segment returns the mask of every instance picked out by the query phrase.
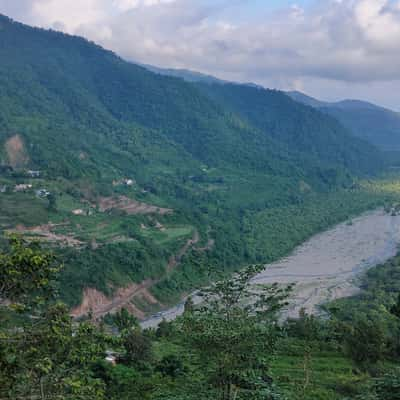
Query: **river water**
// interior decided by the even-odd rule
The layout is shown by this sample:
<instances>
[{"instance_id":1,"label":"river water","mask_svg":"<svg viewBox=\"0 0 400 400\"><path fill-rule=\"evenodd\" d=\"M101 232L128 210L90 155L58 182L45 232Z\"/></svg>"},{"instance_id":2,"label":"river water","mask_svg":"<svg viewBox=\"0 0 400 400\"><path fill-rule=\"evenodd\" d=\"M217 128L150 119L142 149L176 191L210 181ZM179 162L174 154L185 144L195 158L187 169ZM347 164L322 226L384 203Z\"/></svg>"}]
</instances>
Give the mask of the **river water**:
<instances>
[{"instance_id":1,"label":"river water","mask_svg":"<svg viewBox=\"0 0 400 400\"><path fill-rule=\"evenodd\" d=\"M296 285L290 299L290 304L283 317L296 317L301 308L305 308L307 312L316 314L320 313L319 305L335 299L355 295L359 289L357 285L360 273L395 256L400 242L400 216L391 216L380 209L363 215L350 221L340 224L329 230L314 236L296 249L290 256L272 264L266 265L264 270L253 279L254 284L268 284L277 283L286 284L295 283ZM143 329L155 327L164 319L168 321L172 320L183 313L184 307L184 301L168 310L154 315L142 323ZM198 303L198 299L194 294L194 301Z\"/></svg>"}]
</instances>

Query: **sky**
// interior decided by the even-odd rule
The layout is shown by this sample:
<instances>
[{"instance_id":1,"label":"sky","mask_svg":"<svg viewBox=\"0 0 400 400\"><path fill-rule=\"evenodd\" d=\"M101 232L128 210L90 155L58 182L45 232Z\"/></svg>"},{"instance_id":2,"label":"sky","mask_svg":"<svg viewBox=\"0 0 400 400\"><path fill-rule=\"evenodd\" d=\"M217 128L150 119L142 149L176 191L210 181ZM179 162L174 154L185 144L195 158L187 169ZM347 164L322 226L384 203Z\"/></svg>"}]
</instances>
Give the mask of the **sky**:
<instances>
[{"instance_id":1,"label":"sky","mask_svg":"<svg viewBox=\"0 0 400 400\"><path fill-rule=\"evenodd\" d=\"M271 88L286 90L299 90L323 100L332 101L347 98L357 98L373 102L400 111L400 0L0 0L0 13L5 14L16 20L32 25L55 29L86 37L115 52L127 60L169 68L185 68L213 75L223 79L244 82L252 82Z\"/></svg>"}]
</instances>

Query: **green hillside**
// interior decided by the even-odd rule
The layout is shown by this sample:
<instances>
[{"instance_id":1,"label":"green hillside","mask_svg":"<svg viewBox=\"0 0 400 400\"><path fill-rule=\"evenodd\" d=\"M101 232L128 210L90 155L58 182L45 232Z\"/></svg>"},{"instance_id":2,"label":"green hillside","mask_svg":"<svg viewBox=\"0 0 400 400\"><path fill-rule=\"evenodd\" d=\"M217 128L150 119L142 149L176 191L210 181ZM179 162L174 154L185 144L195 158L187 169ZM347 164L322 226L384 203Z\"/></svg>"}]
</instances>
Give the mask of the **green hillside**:
<instances>
[{"instance_id":1,"label":"green hillside","mask_svg":"<svg viewBox=\"0 0 400 400\"><path fill-rule=\"evenodd\" d=\"M168 159L171 167L190 166L190 161L197 161L192 166L200 166L199 162L212 166L255 169L260 171L270 167L272 172L285 172L287 165L274 156L275 145L200 94L194 87L177 79L161 77L135 65L125 62L114 55L82 39L26 27L3 19L0 54L3 61L1 68L2 135L4 140L16 132L20 133L26 140L32 167L51 167L54 176L61 175L72 178L90 175L86 167L92 166L99 172L105 170L108 176L113 175L109 167L114 167L114 176L122 171L141 175L143 166L150 161L164 167ZM81 152L88 155L86 165L78 158ZM54 153L55 146L62 154Z\"/></svg>"},{"instance_id":2,"label":"green hillside","mask_svg":"<svg viewBox=\"0 0 400 400\"><path fill-rule=\"evenodd\" d=\"M180 80L161 76L129 63L83 39L26 27L2 18L1 49L1 86L3 137L14 132L25 131L28 124L30 132L24 134L30 142L35 135L44 141L38 145L31 142L26 145L38 149L30 152L34 166L42 166L44 162L56 157L57 165L61 163L60 157L45 153L45 148L57 143L58 150L73 146L69 153L73 166L56 167L54 172L73 176L79 174L73 159L78 157L79 150L92 154L91 146L99 147L102 140L107 147L112 143L119 152L125 150L125 157L132 157L130 146L135 146L136 156L145 157L148 143L150 139L167 151L182 153L182 147L195 159L213 166L224 166L256 169L264 171L269 167L273 173L286 173L282 158L285 153L274 143L259 132L202 95L192 86ZM376 165L367 168L363 163L370 156L371 149L362 143L354 142L360 147L359 154L354 155L354 163L350 162L334 146L338 144L345 148L352 140L332 121L315 112L310 118L310 126L305 126L298 143L294 142L288 152L308 151L307 143L301 143L308 133L311 142L318 136L321 143L330 145L330 156L331 162L342 165L343 160L348 163L349 170L357 172L370 172ZM283 121L301 129L310 112L305 108L292 115L294 105L287 102L276 105L268 119L277 123ZM287 130L285 126L271 133L279 142ZM92 159L99 164L105 156L104 151ZM114 156L105 163L117 164ZM118 169L133 168L116 164ZM247 88L253 96L257 89ZM163 154L151 158L159 161ZM182 158L172 155L166 159ZM152 129L148 134L143 128Z\"/></svg>"},{"instance_id":3,"label":"green hillside","mask_svg":"<svg viewBox=\"0 0 400 400\"><path fill-rule=\"evenodd\" d=\"M306 160L323 160L324 164L330 164L341 167L345 166L348 170L358 173L372 172L377 168L375 156L376 149L362 141L350 138L351 133L347 131L334 119L326 116L315 110L294 101L287 96L283 92L263 89L255 86L232 84L198 84L202 89L217 101L237 114L274 140L280 142L289 149L295 149L300 153L299 158Z\"/></svg>"},{"instance_id":4,"label":"green hillside","mask_svg":"<svg viewBox=\"0 0 400 400\"><path fill-rule=\"evenodd\" d=\"M109 296L116 293L119 287L146 281L145 289L153 293L166 304L183 292L221 272L230 272L252 262L263 262L285 254L297 244L320 229L381 202L382 196L373 196L357 179L379 172L382 166L381 153L366 143L354 138L332 118L294 102L280 93L229 85L210 90L174 77L165 77L123 60L114 54L81 38L29 27L0 16L0 228L46 243L63 256L66 263L61 279L61 293L70 305L79 304L84 289L94 288ZM146 292L146 299L134 298L136 310L148 311L150 294Z\"/></svg>"},{"instance_id":5,"label":"green hillside","mask_svg":"<svg viewBox=\"0 0 400 400\"><path fill-rule=\"evenodd\" d=\"M340 122L351 134L369 142L380 149L385 151L385 158L392 164L399 164L400 138L400 114L391 110L368 102L357 100L346 100L334 102L321 101L298 91L290 91L284 93L297 102L310 106L326 114L330 115ZM265 99L266 95L262 87L254 84L234 84L231 82L223 81L211 76L192 71L175 69L168 69L151 66L145 66L150 70L163 75L179 77L186 81L191 82L214 85L227 85L224 87L218 87L220 94L224 93L225 100L229 92L242 90L243 94L247 91L246 102L236 97L234 106L244 111L256 114L255 110L260 111L264 107L271 106L271 100ZM249 96L254 100L258 98L259 101L264 96L265 102L260 104L253 109L249 106L249 101L253 105ZM260 89L257 95L254 89ZM280 95L275 92L275 98ZM286 102L281 98L280 102ZM263 126L267 122L263 120ZM216 87L211 90L215 92ZM260 115L255 116L258 119Z\"/></svg>"}]
</instances>

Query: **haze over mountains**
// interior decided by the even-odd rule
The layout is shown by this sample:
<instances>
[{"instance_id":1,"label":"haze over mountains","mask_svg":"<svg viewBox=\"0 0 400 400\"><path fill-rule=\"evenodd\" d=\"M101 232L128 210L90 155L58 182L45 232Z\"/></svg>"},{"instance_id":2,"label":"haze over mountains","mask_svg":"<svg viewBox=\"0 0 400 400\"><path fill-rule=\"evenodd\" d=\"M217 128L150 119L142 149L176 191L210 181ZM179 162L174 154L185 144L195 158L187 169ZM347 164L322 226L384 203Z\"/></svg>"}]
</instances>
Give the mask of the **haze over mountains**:
<instances>
[{"instance_id":1,"label":"haze over mountains","mask_svg":"<svg viewBox=\"0 0 400 400\"><path fill-rule=\"evenodd\" d=\"M400 151L400 114L391 110L367 102L356 100L346 100L332 103L320 101L304 94L299 92L288 92L288 95L295 100L311 106L336 118L346 127L359 137L365 139L385 151Z\"/></svg>"}]
</instances>

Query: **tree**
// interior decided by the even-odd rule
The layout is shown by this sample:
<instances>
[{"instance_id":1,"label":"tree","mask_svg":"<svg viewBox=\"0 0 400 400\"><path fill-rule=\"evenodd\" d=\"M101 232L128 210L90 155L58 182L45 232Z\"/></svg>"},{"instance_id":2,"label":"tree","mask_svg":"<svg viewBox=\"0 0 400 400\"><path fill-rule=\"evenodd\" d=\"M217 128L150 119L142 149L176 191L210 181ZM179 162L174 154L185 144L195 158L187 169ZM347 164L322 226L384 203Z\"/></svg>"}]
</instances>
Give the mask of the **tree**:
<instances>
[{"instance_id":1,"label":"tree","mask_svg":"<svg viewBox=\"0 0 400 400\"><path fill-rule=\"evenodd\" d=\"M390 312L393 315L400 319L400 295L399 293L397 300L397 302L391 307Z\"/></svg>"},{"instance_id":2,"label":"tree","mask_svg":"<svg viewBox=\"0 0 400 400\"><path fill-rule=\"evenodd\" d=\"M49 211L57 211L57 201L56 196L52 193L51 193L47 195L48 205L47 207Z\"/></svg>"},{"instance_id":3,"label":"tree","mask_svg":"<svg viewBox=\"0 0 400 400\"><path fill-rule=\"evenodd\" d=\"M187 312L189 313L193 311L194 309L194 303L192 297L188 297L186 301L185 300L184 309L185 314Z\"/></svg>"},{"instance_id":4,"label":"tree","mask_svg":"<svg viewBox=\"0 0 400 400\"><path fill-rule=\"evenodd\" d=\"M1 298L6 298L19 305L17 309L22 320L17 327L9 328L0 324L0 398L8 399L25 398L41 399L50 398L58 398L66 400L102 400L104 396L104 383L92 374L92 365L104 357L105 348L108 338L94 326L86 323L75 326L65 305L51 301L54 292L53 281L59 269L57 262L52 255L41 250L38 244L29 244L18 238L12 237L8 251L0 254ZM16 306L8 310L11 314Z\"/></svg>"},{"instance_id":5,"label":"tree","mask_svg":"<svg viewBox=\"0 0 400 400\"><path fill-rule=\"evenodd\" d=\"M398 369L384 375L376 380L375 386L377 395L377 400L400 400L400 370Z\"/></svg>"},{"instance_id":6,"label":"tree","mask_svg":"<svg viewBox=\"0 0 400 400\"><path fill-rule=\"evenodd\" d=\"M139 327L139 324L137 318L130 314L128 310L125 308L123 308L117 312L113 317L113 323L115 324L119 331L121 333L128 330Z\"/></svg>"},{"instance_id":7,"label":"tree","mask_svg":"<svg viewBox=\"0 0 400 400\"><path fill-rule=\"evenodd\" d=\"M296 319L288 319L286 326L287 331L293 336L303 339L309 342L317 340L321 337L323 328L322 322L317 318L313 315L309 315L303 307L299 313L299 317Z\"/></svg>"},{"instance_id":8,"label":"tree","mask_svg":"<svg viewBox=\"0 0 400 400\"><path fill-rule=\"evenodd\" d=\"M172 335L174 331L173 324L163 319L158 326L156 332L156 337L159 338L166 338Z\"/></svg>"},{"instance_id":9,"label":"tree","mask_svg":"<svg viewBox=\"0 0 400 400\"><path fill-rule=\"evenodd\" d=\"M372 383L368 385L363 391L361 395L354 398L360 400L400 400L400 368L396 368L391 371L389 371L374 379Z\"/></svg>"},{"instance_id":10,"label":"tree","mask_svg":"<svg viewBox=\"0 0 400 400\"><path fill-rule=\"evenodd\" d=\"M362 314L353 324L344 328L346 332L344 335L345 347L350 357L358 364L364 366L368 364L374 364L383 357L386 343L384 331L380 321L376 319L372 320Z\"/></svg>"},{"instance_id":11,"label":"tree","mask_svg":"<svg viewBox=\"0 0 400 400\"><path fill-rule=\"evenodd\" d=\"M27 306L30 301L34 299L38 302L50 298L54 293L54 285L57 275L61 268L51 253L44 252L37 243L29 243L17 236L10 236L9 241L8 252L0 252L0 300L9 300L13 302L18 302Z\"/></svg>"},{"instance_id":12,"label":"tree","mask_svg":"<svg viewBox=\"0 0 400 400\"><path fill-rule=\"evenodd\" d=\"M102 364L104 378L107 383L107 400L115 399L116 400L150 400L154 399L153 395L156 390L159 383L159 378L147 373L143 373L131 367L121 364L113 366Z\"/></svg>"},{"instance_id":13,"label":"tree","mask_svg":"<svg viewBox=\"0 0 400 400\"><path fill-rule=\"evenodd\" d=\"M66 400L85 399L102 400L104 393L104 386L102 382L94 377L91 368L94 363L102 359L105 352L106 338L92 325L84 323L74 327L66 306L62 304L51 305L34 323L27 322L21 330L8 335L2 343L0 354L0 385L4 392L1 397L10 398L61 398Z\"/></svg>"},{"instance_id":14,"label":"tree","mask_svg":"<svg viewBox=\"0 0 400 400\"><path fill-rule=\"evenodd\" d=\"M174 354L170 354L162 358L157 367L157 369L162 375L172 377L170 378L175 378L183 374L185 369L182 360L179 358Z\"/></svg>"},{"instance_id":15,"label":"tree","mask_svg":"<svg viewBox=\"0 0 400 400\"><path fill-rule=\"evenodd\" d=\"M128 364L133 365L142 364L151 361L152 357L152 344L151 340L138 328L126 332L122 340L123 347L125 348L125 355L124 359Z\"/></svg>"},{"instance_id":16,"label":"tree","mask_svg":"<svg viewBox=\"0 0 400 400\"><path fill-rule=\"evenodd\" d=\"M255 286L250 283L251 278L259 271L261 267L250 267L233 278L216 283L203 292L204 302L191 312L184 313L183 322L184 335L188 344L197 351L202 362L204 370L210 371L210 380L217 390L221 400L231 400L239 398L254 399L265 399L272 398L271 385L271 379L268 375L268 362L273 353L279 330L276 320L278 311L284 306L289 288L281 288L277 285L267 286Z\"/></svg>"}]
</instances>

